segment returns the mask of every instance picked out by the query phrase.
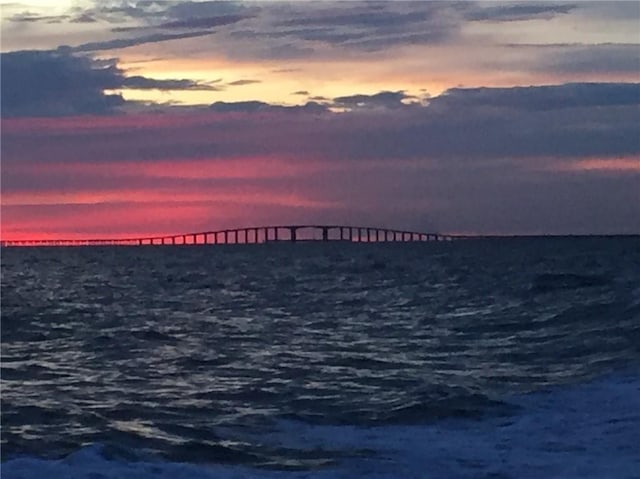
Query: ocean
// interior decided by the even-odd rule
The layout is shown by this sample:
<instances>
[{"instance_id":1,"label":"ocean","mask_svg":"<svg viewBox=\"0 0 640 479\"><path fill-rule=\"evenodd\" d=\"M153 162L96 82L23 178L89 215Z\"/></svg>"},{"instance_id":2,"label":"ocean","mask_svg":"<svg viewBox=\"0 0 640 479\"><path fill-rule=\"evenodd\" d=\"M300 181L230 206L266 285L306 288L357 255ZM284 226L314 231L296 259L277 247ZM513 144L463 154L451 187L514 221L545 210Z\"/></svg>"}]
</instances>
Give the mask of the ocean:
<instances>
[{"instance_id":1,"label":"ocean","mask_svg":"<svg viewBox=\"0 0 640 479\"><path fill-rule=\"evenodd\" d=\"M640 478L640 239L636 237L488 239L425 243L352 244L343 242L212 246L3 248L1 300L1 474L3 479L300 478Z\"/></svg>"}]
</instances>

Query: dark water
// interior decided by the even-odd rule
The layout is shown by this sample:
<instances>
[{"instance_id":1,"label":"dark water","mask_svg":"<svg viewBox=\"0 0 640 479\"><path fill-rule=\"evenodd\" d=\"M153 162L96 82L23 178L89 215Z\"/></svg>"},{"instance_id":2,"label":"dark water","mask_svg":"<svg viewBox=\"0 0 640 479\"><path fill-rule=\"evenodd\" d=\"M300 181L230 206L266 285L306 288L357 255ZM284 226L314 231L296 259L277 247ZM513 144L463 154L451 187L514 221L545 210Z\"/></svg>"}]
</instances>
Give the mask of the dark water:
<instances>
[{"instance_id":1,"label":"dark water","mask_svg":"<svg viewBox=\"0 0 640 479\"><path fill-rule=\"evenodd\" d=\"M364 477L385 470L389 477L478 477L495 472L509 478L523 459L517 454L501 466L494 457L497 446L474 463L453 447L450 466L430 471L407 469L413 441L421 441L420 458L436 449L424 449L436 429L443 444L456 439L461 426L467 439L480 426L492 437L495 424L514 424L508 447L516 448L538 429L521 424L537 409L542 391L556 391L542 418L562 409L567 393L589 416L597 413L601 403L589 405L595 387L605 402L619 391L621 417L605 417L624 429L614 440L640 442L636 429L640 424L640 378L634 371L640 370L640 243L638 238L492 239L433 244L294 244L239 246L48 248L3 249L2 253L2 458L5 477L38 477L47 469L49 477L86 477L86 463L104 462L99 470L152 463L170 478L179 475L162 468L186 462L192 468L183 477L205 477L213 471L244 471L242 477L280 477L296 470L324 477ZM640 463L640 452L616 448L621 455L608 461L623 463L622 477L634 477L630 471ZM136 474L126 469L128 477L161 477L141 468ZM624 376L593 387L593 383L624 371ZM392 453L375 449L387 440L393 442ZM546 463L532 451L526 461ZM555 435L547 431L541 441L554 441ZM484 438L473 448L488 447ZM607 458L598 463L607 471Z\"/></svg>"}]
</instances>

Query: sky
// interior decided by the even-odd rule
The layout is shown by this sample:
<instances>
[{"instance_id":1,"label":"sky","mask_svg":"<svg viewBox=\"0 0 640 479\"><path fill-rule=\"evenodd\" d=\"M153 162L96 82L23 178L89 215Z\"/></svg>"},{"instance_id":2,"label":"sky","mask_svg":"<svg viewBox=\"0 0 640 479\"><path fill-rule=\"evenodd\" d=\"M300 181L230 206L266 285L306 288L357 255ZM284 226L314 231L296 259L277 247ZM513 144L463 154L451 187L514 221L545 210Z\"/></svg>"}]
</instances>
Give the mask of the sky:
<instances>
[{"instance_id":1,"label":"sky","mask_svg":"<svg viewBox=\"0 0 640 479\"><path fill-rule=\"evenodd\" d=\"M0 0L1 42L1 239L106 238L172 234L274 224L315 223L363 225L455 234L607 234L640 233L640 2L530 1L300 1Z\"/></svg>"}]
</instances>

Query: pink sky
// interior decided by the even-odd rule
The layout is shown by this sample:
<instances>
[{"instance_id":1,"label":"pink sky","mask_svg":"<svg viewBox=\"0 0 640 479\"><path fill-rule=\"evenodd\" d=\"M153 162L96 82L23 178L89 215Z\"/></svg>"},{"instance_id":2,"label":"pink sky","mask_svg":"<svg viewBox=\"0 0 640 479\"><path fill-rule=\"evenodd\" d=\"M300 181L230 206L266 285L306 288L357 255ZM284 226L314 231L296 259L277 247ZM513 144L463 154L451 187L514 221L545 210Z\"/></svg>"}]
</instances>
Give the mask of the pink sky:
<instances>
[{"instance_id":1,"label":"pink sky","mask_svg":"<svg viewBox=\"0 0 640 479\"><path fill-rule=\"evenodd\" d=\"M339 2L287 4L275 2L167 2L153 8L142 2L128 10L88 1L73 5L42 1L31 5L5 4L2 10L2 239L115 237L180 233L276 223L311 222L366 224L445 233L514 234L555 233L640 233L640 97L637 23L640 13L631 2L535 3Z\"/></svg>"}]
</instances>

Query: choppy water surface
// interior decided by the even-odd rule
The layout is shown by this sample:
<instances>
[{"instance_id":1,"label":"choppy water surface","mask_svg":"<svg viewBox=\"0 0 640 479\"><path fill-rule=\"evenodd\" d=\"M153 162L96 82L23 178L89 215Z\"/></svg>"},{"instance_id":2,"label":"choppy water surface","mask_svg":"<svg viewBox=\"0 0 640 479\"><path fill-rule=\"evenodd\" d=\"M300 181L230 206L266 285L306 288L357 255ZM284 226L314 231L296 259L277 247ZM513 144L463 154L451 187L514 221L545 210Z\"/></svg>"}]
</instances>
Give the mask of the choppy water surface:
<instances>
[{"instance_id":1,"label":"choppy water surface","mask_svg":"<svg viewBox=\"0 0 640 479\"><path fill-rule=\"evenodd\" d=\"M488 477L526 477L526 471L551 477L585 477L596 471L628 478L640 463L640 453L631 445L640 443L640 340L640 244L638 238L481 240L433 244L295 244L236 246L52 248L3 249L2 254L2 440L3 477L69 477L95 477L94 466L106 477L226 477L227 472L246 477L316 477Z\"/></svg>"}]
</instances>

